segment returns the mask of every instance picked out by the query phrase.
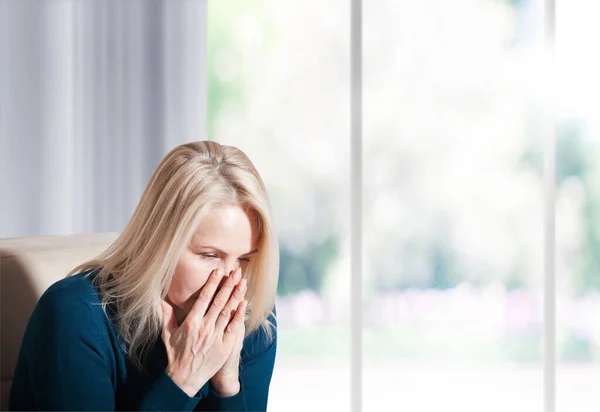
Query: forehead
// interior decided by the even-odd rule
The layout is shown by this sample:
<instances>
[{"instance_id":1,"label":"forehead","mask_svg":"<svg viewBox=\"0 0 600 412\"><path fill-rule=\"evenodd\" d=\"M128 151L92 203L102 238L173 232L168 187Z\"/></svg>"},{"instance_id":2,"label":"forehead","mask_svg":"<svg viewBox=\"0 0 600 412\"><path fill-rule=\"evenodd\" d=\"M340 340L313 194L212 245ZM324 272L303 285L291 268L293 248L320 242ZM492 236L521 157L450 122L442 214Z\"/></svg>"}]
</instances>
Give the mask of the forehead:
<instances>
[{"instance_id":1,"label":"forehead","mask_svg":"<svg viewBox=\"0 0 600 412\"><path fill-rule=\"evenodd\" d=\"M215 247L226 252L239 253L243 254L249 251L255 246L256 236L256 227L255 220L250 216L238 205L222 205L211 208L199 223L191 239L191 245L198 247L207 246Z\"/></svg>"}]
</instances>

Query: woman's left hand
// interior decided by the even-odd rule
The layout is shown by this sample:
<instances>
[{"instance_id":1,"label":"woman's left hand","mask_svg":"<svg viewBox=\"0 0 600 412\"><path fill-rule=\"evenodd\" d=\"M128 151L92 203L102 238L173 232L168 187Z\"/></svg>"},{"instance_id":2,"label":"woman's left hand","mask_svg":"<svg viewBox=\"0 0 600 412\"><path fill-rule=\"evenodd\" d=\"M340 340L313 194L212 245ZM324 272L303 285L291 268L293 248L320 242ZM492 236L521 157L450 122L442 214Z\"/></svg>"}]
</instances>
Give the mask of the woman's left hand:
<instances>
[{"instance_id":1,"label":"woman's left hand","mask_svg":"<svg viewBox=\"0 0 600 412\"><path fill-rule=\"evenodd\" d=\"M239 368L240 356L245 334L245 328L239 328L237 332L237 338L230 354L224 365L210 380L210 384L219 395L225 397L234 395L240 392L239 373ZM246 283L246 279L241 279L238 285L242 296L239 302L237 311L244 299L244 296L247 289ZM241 268L235 269L241 272ZM234 312L230 315L233 316ZM230 275L236 275L234 273Z\"/></svg>"}]
</instances>

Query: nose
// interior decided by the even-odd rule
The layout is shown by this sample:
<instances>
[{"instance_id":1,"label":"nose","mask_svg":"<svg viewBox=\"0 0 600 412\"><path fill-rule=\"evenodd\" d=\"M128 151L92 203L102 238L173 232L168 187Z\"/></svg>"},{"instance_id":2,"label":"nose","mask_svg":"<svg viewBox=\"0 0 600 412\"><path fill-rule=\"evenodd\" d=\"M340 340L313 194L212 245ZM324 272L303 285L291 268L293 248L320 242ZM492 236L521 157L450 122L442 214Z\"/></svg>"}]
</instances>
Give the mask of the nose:
<instances>
[{"instance_id":1,"label":"nose","mask_svg":"<svg viewBox=\"0 0 600 412\"><path fill-rule=\"evenodd\" d=\"M229 261L223 260L221 263L219 268L221 269L222 273L226 276L228 276L235 270L240 266L239 262L236 258L234 261Z\"/></svg>"}]
</instances>

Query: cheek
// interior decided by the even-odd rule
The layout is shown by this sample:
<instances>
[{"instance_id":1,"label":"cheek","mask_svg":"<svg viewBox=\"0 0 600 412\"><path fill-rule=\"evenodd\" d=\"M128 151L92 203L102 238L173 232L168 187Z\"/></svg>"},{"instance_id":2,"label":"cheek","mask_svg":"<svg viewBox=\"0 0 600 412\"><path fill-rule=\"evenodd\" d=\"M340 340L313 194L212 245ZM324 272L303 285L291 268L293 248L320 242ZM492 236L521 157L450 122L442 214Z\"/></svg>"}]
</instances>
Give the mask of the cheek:
<instances>
[{"instance_id":1,"label":"cheek","mask_svg":"<svg viewBox=\"0 0 600 412\"><path fill-rule=\"evenodd\" d=\"M196 293L204 286L213 268L211 265L196 255L191 254L183 257L179 261L174 274L168 294L169 298L175 305L182 306Z\"/></svg>"}]
</instances>

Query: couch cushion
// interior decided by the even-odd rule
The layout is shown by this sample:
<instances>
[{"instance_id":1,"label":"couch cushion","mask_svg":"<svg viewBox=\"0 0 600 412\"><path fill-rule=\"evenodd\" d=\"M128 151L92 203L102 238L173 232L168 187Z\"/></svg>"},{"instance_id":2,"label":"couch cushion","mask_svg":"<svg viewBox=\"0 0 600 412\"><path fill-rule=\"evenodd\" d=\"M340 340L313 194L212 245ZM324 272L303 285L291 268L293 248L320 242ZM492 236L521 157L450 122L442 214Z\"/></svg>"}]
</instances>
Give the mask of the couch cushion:
<instances>
[{"instance_id":1,"label":"couch cushion","mask_svg":"<svg viewBox=\"0 0 600 412\"><path fill-rule=\"evenodd\" d=\"M0 239L0 278L1 364L1 396L0 407L2 411L7 409L9 391L24 330L35 305L42 293L52 284L65 277L68 272L78 265L98 255L111 245L118 236L118 233L98 233L94 234L85 234L28 238Z\"/></svg>"}]
</instances>

